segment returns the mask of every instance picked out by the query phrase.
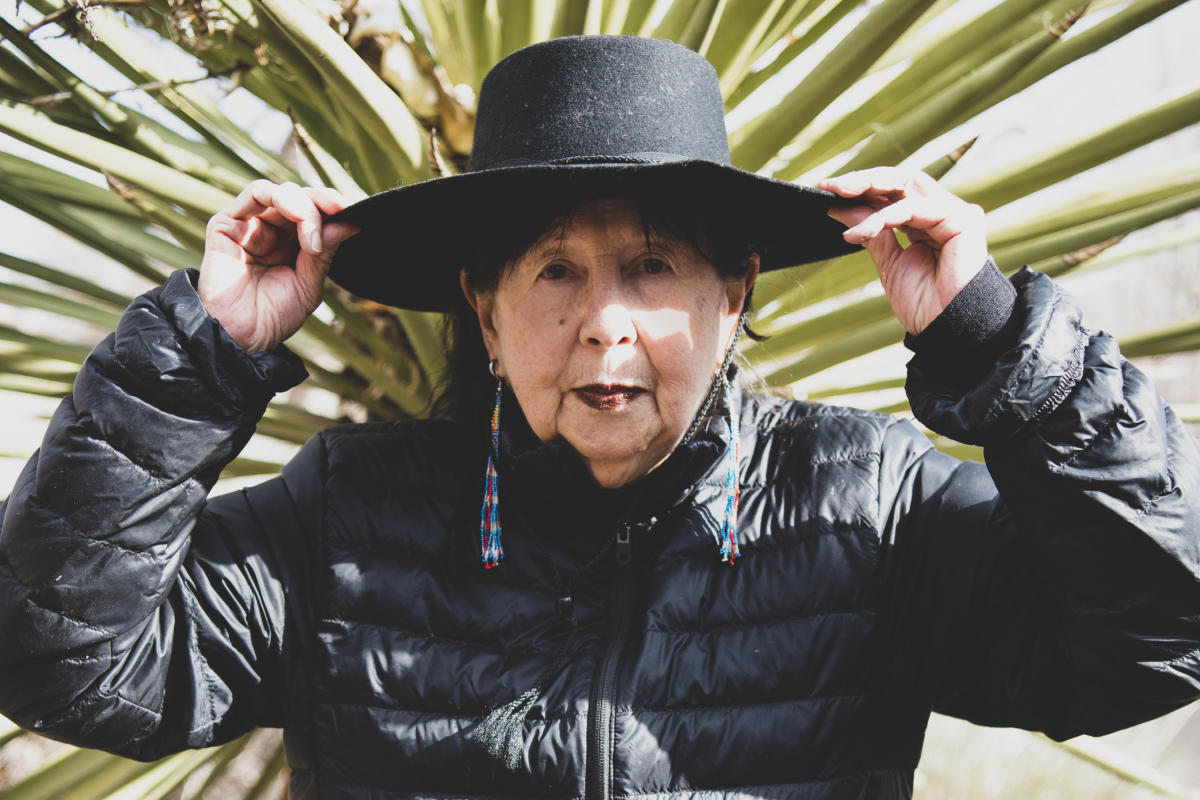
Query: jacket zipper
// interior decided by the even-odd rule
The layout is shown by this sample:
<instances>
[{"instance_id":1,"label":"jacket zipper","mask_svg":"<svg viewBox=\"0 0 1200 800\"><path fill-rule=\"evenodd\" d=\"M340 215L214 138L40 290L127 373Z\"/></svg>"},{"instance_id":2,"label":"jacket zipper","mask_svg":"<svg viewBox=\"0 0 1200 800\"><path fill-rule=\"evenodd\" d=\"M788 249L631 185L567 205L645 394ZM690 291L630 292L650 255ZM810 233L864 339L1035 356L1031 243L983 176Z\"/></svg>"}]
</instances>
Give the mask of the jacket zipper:
<instances>
[{"instance_id":1,"label":"jacket zipper","mask_svg":"<svg viewBox=\"0 0 1200 800\"><path fill-rule=\"evenodd\" d=\"M612 584L608 639L606 648L592 683L589 705L588 726L588 747L585 795L586 800L610 800L612 792L614 729L613 710L617 669L629 626L632 609L632 588L631 565L632 557L631 524L623 523L616 532L615 558L616 562L616 574Z\"/></svg>"}]
</instances>

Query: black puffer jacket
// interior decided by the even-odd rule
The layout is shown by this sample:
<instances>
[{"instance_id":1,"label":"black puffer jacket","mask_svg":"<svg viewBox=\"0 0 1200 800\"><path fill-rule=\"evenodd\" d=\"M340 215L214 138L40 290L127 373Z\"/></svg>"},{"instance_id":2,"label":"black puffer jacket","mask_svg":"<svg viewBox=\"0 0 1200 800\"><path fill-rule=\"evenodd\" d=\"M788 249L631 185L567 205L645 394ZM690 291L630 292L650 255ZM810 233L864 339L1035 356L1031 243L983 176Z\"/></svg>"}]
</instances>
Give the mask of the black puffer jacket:
<instances>
[{"instance_id":1,"label":"black puffer jacket","mask_svg":"<svg viewBox=\"0 0 1200 800\"><path fill-rule=\"evenodd\" d=\"M488 573L479 564L478 519L483 480L479 443L446 421L329 429L309 443L276 481L207 502L206 493L219 471L248 438L270 394L300 379L299 367L287 354L245 356L204 312L183 272L130 306L117 331L93 353L4 509L0 542L0 708L20 724L61 739L144 758L229 740L254 726L284 726L294 798L908 797L930 708L988 724L1020 725L1063 737L1112 730L1167 711L1200 695L1200 484L1197 447L1144 378L1121 359L1113 340L1081 330L1076 308L1048 279L1025 273L1017 279L1022 331L990 368L966 379L943 359L916 359L909 372L914 409L936 429L987 445L988 469L939 455L912 426L877 414L747 396L742 402L740 560L721 564L715 540L725 496L718 425L630 490L590 490L577 465L555 446L539 446L517 415L508 413L500 487L507 559ZM476 741L481 716L538 685L540 692L524 723L519 769L509 770Z\"/></svg>"}]
</instances>

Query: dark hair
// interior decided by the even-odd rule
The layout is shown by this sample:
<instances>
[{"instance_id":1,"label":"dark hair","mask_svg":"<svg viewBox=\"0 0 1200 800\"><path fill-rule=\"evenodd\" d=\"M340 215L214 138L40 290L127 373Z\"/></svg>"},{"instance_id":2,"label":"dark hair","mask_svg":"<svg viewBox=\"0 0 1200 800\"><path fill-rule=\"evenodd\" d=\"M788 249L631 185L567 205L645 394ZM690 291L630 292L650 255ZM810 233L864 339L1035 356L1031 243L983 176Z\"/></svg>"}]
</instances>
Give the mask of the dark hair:
<instances>
[{"instance_id":1,"label":"dark hair","mask_svg":"<svg viewBox=\"0 0 1200 800\"><path fill-rule=\"evenodd\" d=\"M494 291L505 270L542 237L556 229L564 237L576 212L587 203L600 197L626 198L634 204L641 218L648 243L653 239L673 239L693 246L726 280L744 277L749 269L751 255L764 250L749 240L731 218L692 193L622 181L613 181L602 184L596 183L547 196L510 198L508 203L496 203L497 210L475 233L474 259L465 266L469 286L476 291ZM468 424L487 419L494 399L496 382L488 370L488 358L477 316L463 297L457 309L446 316L444 336L449 365L433 406L438 416L450 416ZM746 328L744 334L757 340L763 338Z\"/></svg>"}]
</instances>

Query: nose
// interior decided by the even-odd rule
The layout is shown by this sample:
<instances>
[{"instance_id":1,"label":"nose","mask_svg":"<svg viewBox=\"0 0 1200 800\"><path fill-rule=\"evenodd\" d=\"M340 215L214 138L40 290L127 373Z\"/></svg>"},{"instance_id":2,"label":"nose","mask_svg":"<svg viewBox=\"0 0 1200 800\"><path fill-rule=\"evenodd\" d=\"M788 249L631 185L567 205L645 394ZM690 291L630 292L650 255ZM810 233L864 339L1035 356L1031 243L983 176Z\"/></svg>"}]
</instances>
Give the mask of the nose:
<instances>
[{"instance_id":1,"label":"nose","mask_svg":"<svg viewBox=\"0 0 1200 800\"><path fill-rule=\"evenodd\" d=\"M597 288L589 294L586 303L584 321L580 328L580 339L584 344L608 348L623 345L632 344L637 338L636 328L631 310L619 292Z\"/></svg>"}]
</instances>

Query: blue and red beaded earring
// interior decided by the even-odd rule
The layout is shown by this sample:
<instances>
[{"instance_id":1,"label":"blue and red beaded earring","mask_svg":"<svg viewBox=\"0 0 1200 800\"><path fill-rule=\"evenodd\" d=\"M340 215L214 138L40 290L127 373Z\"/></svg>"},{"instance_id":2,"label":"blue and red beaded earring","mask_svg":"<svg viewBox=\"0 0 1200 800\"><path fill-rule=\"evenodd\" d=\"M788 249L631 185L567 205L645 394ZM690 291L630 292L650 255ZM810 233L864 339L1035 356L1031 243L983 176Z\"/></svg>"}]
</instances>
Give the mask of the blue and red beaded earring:
<instances>
[{"instance_id":1,"label":"blue and red beaded earring","mask_svg":"<svg viewBox=\"0 0 1200 800\"><path fill-rule=\"evenodd\" d=\"M723 517L720 547L720 553L722 560L732 565L740 555L737 539L737 522L740 493L740 483L738 477L740 426L739 412L736 407L726 371L722 373L721 381L724 385L725 398L728 409L726 421L729 440L726 465L726 503Z\"/></svg>"},{"instance_id":2,"label":"blue and red beaded earring","mask_svg":"<svg viewBox=\"0 0 1200 800\"><path fill-rule=\"evenodd\" d=\"M501 527L499 509L497 465L499 460L499 428L503 383L496 369L497 360L493 359L488 362L489 373L497 380L496 396L490 423L490 449L486 467L484 499L481 511L481 556L485 569L491 569L500 565L504 558L501 537Z\"/></svg>"},{"instance_id":3,"label":"blue and red beaded earring","mask_svg":"<svg viewBox=\"0 0 1200 800\"><path fill-rule=\"evenodd\" d=\"M727 411L725 420L729 442L726 452L726 499L719 545L722 561L733 565L740 554L737 538L737 524L740 495L740 483L738 473L739 464L740 416L731 387L730 378L735 348L741 333L746 325L748 309L743 308L727 349L719 373L719 381L723 389Z\"/></svg>"},{"instance_id":4,"label":"blue and red beaded earring","mask_svg":"<svg viewBox=\"0 0 1200 800\"><path fill-rule=\"evenodd\" d=\"M738 473L739 457L740 420L729 378L737 342L746 324L747 310L743 309L708 394L700 409L682 440L682 445L690 442L703 421L707 418L710 409L718 394L723 390L726 407L726 428L729 444L726 453L726 500L718 544L721 560L732 565L740 555L737 539L737 521L740 496L740 483Z\"/></svg>"}]
</instances>

